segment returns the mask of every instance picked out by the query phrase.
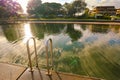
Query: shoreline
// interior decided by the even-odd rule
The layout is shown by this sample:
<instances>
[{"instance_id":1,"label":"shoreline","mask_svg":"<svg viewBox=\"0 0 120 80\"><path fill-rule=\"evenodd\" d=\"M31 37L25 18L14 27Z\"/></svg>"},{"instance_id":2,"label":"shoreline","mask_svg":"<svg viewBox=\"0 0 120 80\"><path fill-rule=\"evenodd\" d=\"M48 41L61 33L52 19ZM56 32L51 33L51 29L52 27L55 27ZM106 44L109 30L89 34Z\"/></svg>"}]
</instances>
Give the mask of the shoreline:
<instances>
[{"instance_id":1,"label":"shoreline","mask_svg":"<svg viewBox=\"0 0 120 80\"><path fill-rule=\"evenodd\" d=\"M39 19L30 20L32 19L16 19L14 20L0 20L0 24L10 24L23 23L66 23L70 24L68 23L82 24L107 24L116 25L120 25L120 20L81 20L83 19L77 20L78 19L74 20L58 20L50 19L46 20L48 19L44 20L39 20L41 19L37 20Z\"/></svg>"}]
</instances>

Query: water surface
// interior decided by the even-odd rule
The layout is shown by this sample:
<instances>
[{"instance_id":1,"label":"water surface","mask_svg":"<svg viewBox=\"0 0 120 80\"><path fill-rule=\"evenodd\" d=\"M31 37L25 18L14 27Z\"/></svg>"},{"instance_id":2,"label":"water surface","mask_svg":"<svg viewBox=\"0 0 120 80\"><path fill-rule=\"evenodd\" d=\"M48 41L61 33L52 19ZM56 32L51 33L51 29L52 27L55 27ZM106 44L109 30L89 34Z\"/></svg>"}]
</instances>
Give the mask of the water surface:
<instances>
[{"instance_id":1,"label":"water surface","mask_svg":"<svg viewBox=\"0 0 120 80\"><path fill-rule=\"evenodd\" d=\"M59 23L61 24L45 23L24 23L20 24L12 24L0 25L0 60L1 62L5 62L19 64L26 65L27 67L28 62L26 46L26 42L28 38L34 36L36 40L38 53L39 61L39 67L46 68L46 62L45 45L46 41L50 38L52 39L53 43L54 70L59 71L71 73L88 76L102 78L108 80L120 80L120 29L120 25L94 24L67 24L63 23L65 24ZM30 39L30 49L33 60L33 65L35 64L34 57L34 53L33 55L34 50L33 45L33 43Z\"/></svg>"}]
</instances>

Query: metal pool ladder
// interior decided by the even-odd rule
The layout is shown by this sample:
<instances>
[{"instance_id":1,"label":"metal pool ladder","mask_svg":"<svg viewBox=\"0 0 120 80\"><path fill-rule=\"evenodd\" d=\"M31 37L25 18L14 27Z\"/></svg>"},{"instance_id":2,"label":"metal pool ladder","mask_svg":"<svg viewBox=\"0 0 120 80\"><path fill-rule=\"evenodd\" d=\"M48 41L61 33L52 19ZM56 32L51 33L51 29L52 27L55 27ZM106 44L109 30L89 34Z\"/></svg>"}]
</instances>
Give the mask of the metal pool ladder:
<instances>
[{"instance_id":1,"label":"metal pool ladder","mask_svg":"<svg viewBox=\"0 0 120 80\"><path fill-rule=\"evenodd\" d=\"M53 70L53 52L52 39L51 38L47 40L45 45L46 51L46 60L47 66L47 70L46 74L50 76L51 74L52 76L51 70ZM34 37L30 37L27 42L27 49L29 62L30 72L33 72L33 68L32 63L30 51L29 42L31 39L34 41L34 45L35 55L36 66L38 69L38 59L36 46L36 42ZM48 49L50 46L50 60L49 58ZM50 44L49 46L49 42L50 40Z\"/></svg>"},{"instance_id":2,"label":"metal pool ladder","mask_svg":"<svg viewBox=\"0 0 120 80\"><path fill-rule=\"evenodd\" d=\"M46 46L45 44L46 48L46 56L47 66L47 70L46 75L51 76L52 74L51 70L53 70L53 52L52 39L51 38L46 41ZM49 58L48 49L50 46L50 60ZM50 40L50 44L49 46L49 42Z\"/></svg>"},{"instance_id":3,"label":"metal pool ladder","mask_svg":"<svg viewBox=\"0 0 120 80\"><path fill-rule=\"evenodd\" d=\"M30 51L29 42L31 40L33 40L34 44L35 55L36 67L38 67L38 60L36 47L36 42L34 37L30 37L27 42L27 49L29 62L30 72L33 72L33 68L32 63Z\"/></svg>"}]
</instances>

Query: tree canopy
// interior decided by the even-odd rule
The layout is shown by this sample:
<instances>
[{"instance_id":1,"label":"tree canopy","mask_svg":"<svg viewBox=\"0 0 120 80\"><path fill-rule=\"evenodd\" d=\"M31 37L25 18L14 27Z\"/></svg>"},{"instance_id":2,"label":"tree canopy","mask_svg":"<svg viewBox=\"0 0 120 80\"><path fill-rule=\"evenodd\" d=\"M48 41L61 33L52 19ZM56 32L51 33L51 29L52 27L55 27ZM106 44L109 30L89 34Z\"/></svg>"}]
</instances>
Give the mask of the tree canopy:
<instances>
[{"instance_id":1,"label":"tree canopy","mask_svg":"<svg viewBox=\"0 0 120 80\"><path fill-rule=\"evenodd\" d=\"M45 3L43 4L37 8L36 9L37 12L44 17L55 17L60 14L61 9L60 11L61 7L62 9L62 5L58 3Z\"/></svg>"},{"instance_id":2,"label":"tree canopy","mask_svg":"<svg viewBox=\"0 0 120 80\"><path fill-rule=\"evenodd\" d=\"M67 16L71 17L75 16L75 13L80 13L85 10L86 6L86 3L82 0L76 0L71 3L66 3L63 5L62 5L59 3L51 3L45 2L47 3L42 3L41 0L30 0L29 4L28 5L28 13L31 15L33 15L37 17L52 17Z\"/></svg>"},{"instance_id":3,"label":"tree canopy","mask_svg":"<svg viewBox=\"0 0 120 80\"><path fill-rule=\"evenodd\" d=\"M41 0L29 0L27 8L29 10L27 10L29 14L35 14L36 10L36 8L37 8L42 5L40 4L42 3Z\"/></svg>"},{"instance_id":4,"label":"tree canopy","mask_svg":"<svg viewBox=\"0 0 120 80\"><path fill-rule=\"evenodd\" d=\"M65 3L64 6L67 12L67 15L71 17L71 16L75 16L76 13L82 13L85 9L87 4L82 0L76 0L71 3Z\"/></svg>"},{"instance_id":5,"label":"tree canopy","mask_svg":"<svg viewBox=\"0 0 120 80\"><path fill-rule=\"evenodd\" d=\"M1 15L0 13L0 18L7 18L15 16L19 15L18 14L18 12L22 11L22 9L20 5L21 4L19 4L16 2L12 0L0 0L0 9Z\"/></svg>"}]
</instances>

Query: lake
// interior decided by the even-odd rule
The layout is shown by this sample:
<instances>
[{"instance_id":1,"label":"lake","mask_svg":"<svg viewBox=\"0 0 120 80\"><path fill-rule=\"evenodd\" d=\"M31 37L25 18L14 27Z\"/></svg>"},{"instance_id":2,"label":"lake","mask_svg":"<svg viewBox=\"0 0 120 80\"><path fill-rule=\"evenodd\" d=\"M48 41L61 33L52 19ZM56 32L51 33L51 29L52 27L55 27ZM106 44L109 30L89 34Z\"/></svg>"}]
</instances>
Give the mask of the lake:
<instances>
[{"instance_id":1,"label":"lake","mask_svg":"<svg viewBox=\"0 0 120 80\"><path fill-rule=\"evenodd\" d=\"M28 65L28 58L26 44L27 40L31 37L34 36L36 40L36 44L37 48L39 65L40 68L46 68L46 60L45 47L46 41L50 38L52 39L53 43L53 59L54 65L53 70L64 72L76 74L93 77L102 78L108 80L120 80L120 25L108 24L91 24L61 23L25 23L8 24L0 25L0 62L5 62L14 64L18 64L26 66ZM35 65L34 54L34 49L33 44L34 44L32 40L30 40L30 50L32 58L33 65Z\"/></svg>"}]
</instances>

